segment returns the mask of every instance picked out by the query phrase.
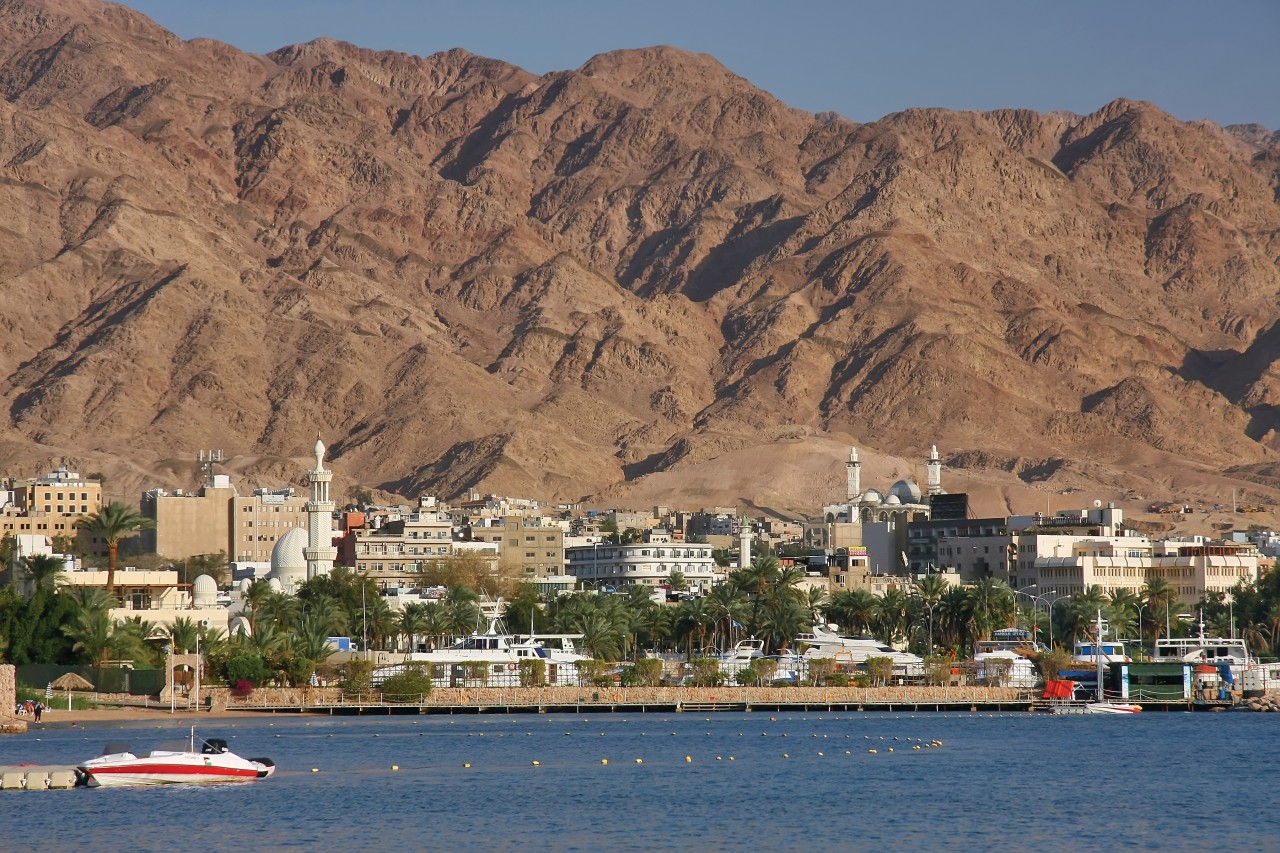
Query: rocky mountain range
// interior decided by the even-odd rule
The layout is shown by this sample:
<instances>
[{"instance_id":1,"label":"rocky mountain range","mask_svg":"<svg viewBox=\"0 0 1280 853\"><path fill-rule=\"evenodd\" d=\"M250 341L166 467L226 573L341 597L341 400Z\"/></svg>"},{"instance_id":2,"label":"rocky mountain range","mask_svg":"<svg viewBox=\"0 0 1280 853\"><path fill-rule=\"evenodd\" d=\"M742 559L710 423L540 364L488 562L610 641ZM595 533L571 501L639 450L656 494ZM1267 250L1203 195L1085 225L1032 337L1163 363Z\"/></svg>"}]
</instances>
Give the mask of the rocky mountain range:
<instances>
[{"instance_id":1,"label":"rocky mountain range","mask_svg":"<svg viewBox=\"0 0 1280 853\"><path fill-rule=\"evenodd\" d=\"M211 40L184 41L128 8L89 0L0 0L0 396L0 470L25 476L59 461L108 476L109 491L131 501L144 486L191 487L198 448L222 448L239 483L297 482L317 431L329 442L340 489L361 485L404 496L489 491L547 499L692 506L732 503L805 513L844 496L842 460L854 443L868 462L866 480L918 474L929 444L940 446L949 490L970 490L977 512L1040 509L1063 492L1144 502L1169 496L1280 495L1280 135L1260 127L1178 121L1152 104L1117 100L1088 115L910 109L868 124L792 109L706 56L660 47L600 54L579 68L540 76L459 50L422 58L321 40L255 56Z\"/></svg>"}]
</instances>

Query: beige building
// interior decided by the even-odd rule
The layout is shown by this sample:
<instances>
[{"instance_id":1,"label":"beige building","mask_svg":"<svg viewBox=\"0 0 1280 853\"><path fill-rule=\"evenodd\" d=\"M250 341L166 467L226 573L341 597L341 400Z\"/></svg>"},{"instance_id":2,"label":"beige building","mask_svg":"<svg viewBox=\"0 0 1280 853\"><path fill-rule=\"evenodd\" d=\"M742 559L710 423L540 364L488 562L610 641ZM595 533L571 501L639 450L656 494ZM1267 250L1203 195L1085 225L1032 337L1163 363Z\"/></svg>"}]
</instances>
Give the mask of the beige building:
<instances>
[{"instance_id":1,"label":"beige building","mask_svg":"<svg viewBox=\"0 0 1280 853\"><path fill-rule=\"evenodd\" d=\"M402 518L382 522L376 527L360 527L350 531L354 541L355 568L384 586L403 586L428 565L431 560L447 558L454 553L452 538L452 523L447 515L435 512L419 511Z\"/></svg>"},{"instance_id":2,"label":"beige building","mask_svg":"<svg viewBox=\"0 0 1280 853\"><path fill-rule=\"evenodd\" d=\"M543 517L506 516L500 519L477 519L470 524L470 536L473 541L497 543L502 560L517 571L517 578L529 580L565 576L565 530L560 524Z\"/></svg>"},{"instance_id":3,"label":"beige building","mask_svg":"<svg viewBox=\"0 0 1280 853\"><path fill-rule=\"evenodd\" d=\"M1029 565L1024 562L1026 545L1020 542L1018 580L1020 587L1035 585L1036 594L1043 595L1052 591L1056 597L1078 593L1091 586L1098 586L1107 594L1123 589L1139 592L1149 579L1158 577L1167 580L1183 605L1191 605L1210 592L1227 592L1240 581L1256 582L1259 574L1259 556L1252 546L1229 543L1173 542L1151 542L1142 536L1103 537L1037 536L1035 546L1039 553Z\"/></svg>"},{"instance_id":4,"label":"beige building","mask_svg":"<svg viewBox=\"0 0 1280 853\"><path fill-rule=\"evenodd\" d=\"M307 528L306 498L291 487L277 490L255 489L251 495L240 496L226 475L215 475L195 494L157 489L144 493L141 511L155 522L155 529L143 532L145 546L166 558L185 559L198 555L226 552L229 561L267 562L277 541L292 528Z\"/></svg>"},{"instance_id":5,"label":"beige building","mask_svg":"<svg viewBox=\"0 0 1280 853\"><path fill-rule=\"evenodd\" d=\"M106 546L99 539L74 527L78 519L98 511L102 505L102 490L100 481L86 479L62 466L45 476L26 480L13 480L1 493L3 497L0 513L0 536L43 535L55 541L63 537L76 540L77 550L85 554L98 557L106 557Z\"/></svg>"},{"instance_id":6,"label":"beige building","mask_svg":"<svg viewBox=\"0 0 1280 853\"><path fill-rule=\"evenodd\" d=\"M113 623L139 617L162 630L180 618L188 619L198 624L227 631L229 610L217 602L216 585L209 576L198 576L195 586L179 583L178 573L173 570L142 571L126 567L115 571L116 595L122 605L108 611ZM77 570L59 572L57 582L60 587L106 587L108 574L107 570Z\"/></svg>"}]
</instances>

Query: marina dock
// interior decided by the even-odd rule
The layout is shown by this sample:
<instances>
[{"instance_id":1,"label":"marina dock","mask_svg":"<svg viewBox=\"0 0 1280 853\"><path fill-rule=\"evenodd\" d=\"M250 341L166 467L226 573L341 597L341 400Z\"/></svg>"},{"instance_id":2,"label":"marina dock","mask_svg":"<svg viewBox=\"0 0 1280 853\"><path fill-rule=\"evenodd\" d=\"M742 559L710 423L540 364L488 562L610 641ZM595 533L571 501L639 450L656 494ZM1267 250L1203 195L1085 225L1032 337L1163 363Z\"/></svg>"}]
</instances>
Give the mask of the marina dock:
<instances>
[{"instance_id":1,"label":"marina dock","mask_svg":"<svg viewBox=\"0 0 1280 853\"><path fill-rule=\"evenodd\" d=\"M0 790L13 791L69 789L77 787L79 774L75 767L67 765L47 766L13 765L0 767Z\"/></svg>"}]
</instances>

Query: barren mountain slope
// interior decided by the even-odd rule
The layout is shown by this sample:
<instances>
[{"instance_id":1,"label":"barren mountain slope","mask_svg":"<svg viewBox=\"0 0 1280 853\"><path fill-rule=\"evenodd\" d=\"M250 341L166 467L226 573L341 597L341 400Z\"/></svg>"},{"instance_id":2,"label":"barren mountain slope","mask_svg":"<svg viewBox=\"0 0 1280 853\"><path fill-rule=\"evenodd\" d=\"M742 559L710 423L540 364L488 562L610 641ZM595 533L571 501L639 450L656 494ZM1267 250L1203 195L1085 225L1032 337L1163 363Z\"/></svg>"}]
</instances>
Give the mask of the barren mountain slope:
<instances>
[{"instance_id":1,"label":"barren mountain slope","mask_svg":"<svg viewBox=\"0 0 1280 853\"><path fill-rule=\"evenodd\" d=\"M866 126L791 109L708 58L665 48L616 52L544 77L457 50L422 59L323 40L254 57L213 41L184 42L129 10L86 0L0 0L0 391L8 405L0 464L18 474L59 458L108 475L125 498L144 485L191 486L186 459L199 447L222 447L247 481L296 477L316 429L331 441L339 479L406 495L476 488L548 498L713 503L740 501L802 511L842 495L838 461L851 441L887 472L909 473L931 442L949 459L948 488L973 488L985 510L1041 508L1044 493L1070 489L1142 499L1240 485L1271 495L1280 440L1280 374L1275 369L1280 283L1280 140L1266 129L1179 122L1149 104L1116 101L1085 117L1012 110L983 114L911 109Z\"/></svg>"}]
</instances>

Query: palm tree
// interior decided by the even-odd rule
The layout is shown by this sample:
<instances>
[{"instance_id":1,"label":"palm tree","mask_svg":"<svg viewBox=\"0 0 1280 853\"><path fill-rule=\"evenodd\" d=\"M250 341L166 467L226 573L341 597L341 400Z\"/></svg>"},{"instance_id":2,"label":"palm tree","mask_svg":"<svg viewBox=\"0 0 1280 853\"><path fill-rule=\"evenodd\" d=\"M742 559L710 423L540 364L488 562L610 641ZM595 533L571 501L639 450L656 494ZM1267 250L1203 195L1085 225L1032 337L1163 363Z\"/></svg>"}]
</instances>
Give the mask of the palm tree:
<instances>
[{"instance_id":1,"label":"palm tree","mask_svg":"<svg viewBox=\"0 0 1280 853\"><path fill-rule=\"evenodd\" d=\"M33 583L33 594L52 587L56 582L58 573L62 571L64 566L63 561L52 555L39 554L23 557L20 563L20 567L26 579Z\"/></svg>"},{"instance_id":2,"label":"palm tree","mask_svg":"<svg viewBox=\"0 0 1280 853\"><path fill-rule=\"evenodd\" d=\"M98 607L77 607L73 622L61 626L62 633L74 641L72 649L81 655L84 660L92 661L100 657L104 665L107 661L112 625L108 608L104 606Z\"/></svg>"},{"instance_id":3,"label":"palm tree","mask_svg":"<svg viewBox=\"0 0 1280 853\"><path fill-rule=\"evenodd\" d=\"M123 539L141 530L154 528L154 521L143 515L132 507L121 502L114 501L95 512L77 519L74 526L102 539L108 550L108 574L106 587L108 594L115 595L115 573L117 568L119 543Z\"/></svg>"},{"instance_id":4,"label":"palm tree","mask_svg":"<svg viewBox=\"0 0 1280 853\"><path fill-rule=\"evenodd\" d=\"M827 616L851 634L858 635L869 633L871 624L875 617L879 600L867 589L851 589L841 591L832 596L832 600L827 610Z\"/></svg>"},{"instance_id":5,"label":"palm tree","mask_svg":"<svg viewBox=\"0 0 1280 853\"><path fill-rule=\"evenodd\" d=\"M887 644L892 645L900 635L905 635L908 612L908 596L906 590L901 588L893 588L885 591L879 602L876 621L878 628L875 635Z\"/></svg>"},{"instance_id":6,"label":"palm tree","mask_svg":"<svg viewBox=\"0 0 1280 853\"><path fill-rule=\"evenodd\" d=\"M974 624L976 639L986 639L997 625L1008 622L1015 609L1012 592L1002 580L990 577L983 577L970 586L968 593L972 604L972 619Z\"/></svg>"},{"instance_id":7,"label":"palm tree","mask_svg":"<svg viewBox=\"0 0 1280 853\"><path fill-rule=\"evenodd\" d=\"M198 631L196 624L192 619L185 617L180 617L175 620L170 629L169 634L173 649L176 654L186 654L195 648Z\"/></svg>"},{"instance_id":8,"label":"palm tree","mask_svg":"<svg viewBox=\"0 0 1280 853\"><path fill-rule=\"evenodd\" d=\"M251 633L256 632L257 628L256 624L259 612L276 593L270 585L269 581L260 579L251 582L244 594L244 604L249 611L249 624Z\"/></svg>"},{"instance_id":9,"label":"palm tree","mask_svg":"<svg viewBox=\"0 0 1280 853\"><path fill-rule=\"evenodd\" d=\"M678 609L676 619L679 632L686 638L687 650L687 657L692 659L694 646L693 639L697 635L699 650L703 647L706 633L708 628L715 620L705 598L696 598L692 600L683 602Z\"/></svg>"},{"instance_id":10,"label":"palm tree","mask_svg":"<svg viewBox=\"0 0 1280 853\"><path fill-rule=\"evenodd\" d=\"M406 656L414 651L414 638L426 632L427 619L424 612L426 605L423 601L406 604L400 616L400 633L405 637Z\"/></svg>"},{"instance_id":11,"label":"palm tree","mask_svg":"<svg viewBox=\"0 0 1280 853\"><path fill-rule=\"evenodd\" d=\"M1142 592L1142 596L1153 616L1152 620L1153 628L1153 640L1159 640L1161 622L1155 615L1161 611L1168 613L1170 608L1177 600L1177 594L1168 580L1162 577L1157 576L1148 578Z\"/></svg>"}]
</instances>

